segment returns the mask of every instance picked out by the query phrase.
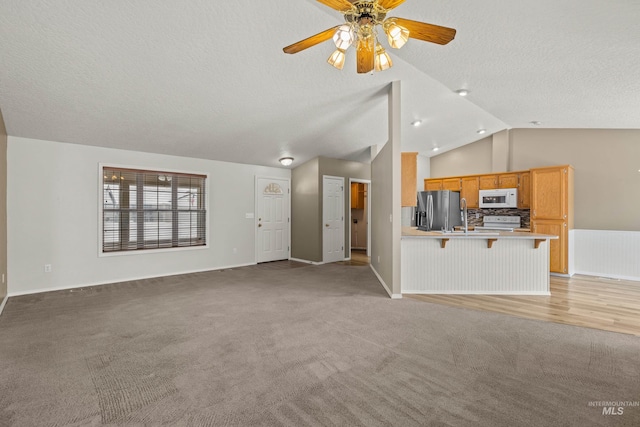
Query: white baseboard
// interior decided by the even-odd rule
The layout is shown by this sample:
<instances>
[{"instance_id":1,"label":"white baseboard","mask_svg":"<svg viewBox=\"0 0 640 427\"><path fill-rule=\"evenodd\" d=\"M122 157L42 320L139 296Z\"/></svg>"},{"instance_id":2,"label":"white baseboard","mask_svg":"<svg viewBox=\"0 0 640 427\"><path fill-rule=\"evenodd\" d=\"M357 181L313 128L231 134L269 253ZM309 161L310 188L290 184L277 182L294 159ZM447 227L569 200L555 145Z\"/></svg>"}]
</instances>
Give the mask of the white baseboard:
<instances>
[{"instance_id":1,"label":"white baseboard","mask_svg":"<svg viewBox=\"0 0 640 427\"><path fill-rule=\"evenodd\" d=\"M393 299L402 299L402 294L393 294L385 282L375 269L371 263L370 267L374 274L382 285L392 300Z\"/></svg>"},{"instance_id":2,"label":"white baseboard","mask_svg":"<svg viewBox=\"0 0 640 427\"><path fill-rule=\"evenodd\" d=\"M607 273L587 271L576 271L575 274L581 275L598 277L606 279L624 280L631 281L636 281L640 282L640 277L636 276L631 276L621 275L613 273Z\"/></svg>"},{"instance_id":3,"label":"white baseboard","mask_svg":"<svg viewBox=\"0 0 640 427\"><path fill-rule=\"evenodd\" d=\"M315 262L307 260L295 258L289 258L289 260L304 263L314 265L320 265L325 264L322 262Z\"/></svg>"},{"instance_id":4,"label":"white baseboard","mask_svg":"<svg viewBox=\"0 0 640 427\"><path fill-rule=\"evenodd\" d=\"M495 291L457 291L453 290L441 291L425 291L421 290L415 291L407 290L409 291L403 291L403 295L413 294L416 295L517 295L540 296L549 296L552 294L549 292L538 292L516 291L505 292Z\"/></svg>"},{"instance_id":5,"label":"white baseboard","mask_svg":"<svg viewBox=\"0 0 640 427\"><path fill-rule=\"evenodd\" d=\"M8 300L8 296L9 295L5 296L0 304L0 315L1 315L6 304Z\"/></svg>"},{"instance_id":6,"label":"white baseboard","mask_svg":"<svg viewBox=\"0 0 640 427\"><path fill-rule=\"evenodd\" d=\"M203 269L192 270L167 274L152 275L129 278L124 278L116 280L89 283L85 284L68 286L63 286L51 288L32 289L27 291L9 292L8 297L12 297L42 293L91 287L95 286L99 286L117 283L133 281L149 279L161 277L167 277L211 271L216 271L249 266L257 264L254 262L250 263Z\"/></svg>"}]
</instances>

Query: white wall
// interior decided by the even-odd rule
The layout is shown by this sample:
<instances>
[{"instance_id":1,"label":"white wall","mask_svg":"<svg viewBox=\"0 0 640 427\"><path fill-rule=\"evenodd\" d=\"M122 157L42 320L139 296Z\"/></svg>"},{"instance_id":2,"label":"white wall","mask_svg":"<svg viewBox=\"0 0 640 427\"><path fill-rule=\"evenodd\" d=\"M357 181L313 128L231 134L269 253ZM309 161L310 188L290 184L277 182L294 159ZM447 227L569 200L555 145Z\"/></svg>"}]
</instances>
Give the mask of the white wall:
<instances>
[{"instance_id":1,"label":"white wall","mask_svg":"<svg viewBox=\"0 0 640 427\"><path fill-rule=\"evenodd\" d=\"M110 149L14 137L8 136L8 272L10 276L9 295L15 295L189 272L209 270L255 263L255 219L246 219L244 214L255 212L255 175L290 178L291 170ZM99 163L136 166L143 168L209 173L209 247L205 249L184 250L102 257L98 256ZM52 264L52 273L44 273L44 264Z\"/></svg>"}]
</instances>

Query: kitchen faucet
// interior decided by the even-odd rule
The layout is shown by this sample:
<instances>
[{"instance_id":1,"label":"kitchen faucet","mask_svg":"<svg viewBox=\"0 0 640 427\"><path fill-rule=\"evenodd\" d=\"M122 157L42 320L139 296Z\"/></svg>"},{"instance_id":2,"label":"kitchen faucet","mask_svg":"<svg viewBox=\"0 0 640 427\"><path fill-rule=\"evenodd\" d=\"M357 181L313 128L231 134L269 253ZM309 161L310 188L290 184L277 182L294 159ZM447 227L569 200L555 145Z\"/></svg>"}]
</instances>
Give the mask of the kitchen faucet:
<instances>
[{"instance_id":1,"label":"kitchen faucet","mask_svg":"<svg viewBox=\"0 0 640 427\"><path fill-rule=\"evenodd\" d=\"M468 219L467 202L465 198L461 198L460 202L463 215L464 229L464 233L468 235Z\"/></svg>"}]
</instances>

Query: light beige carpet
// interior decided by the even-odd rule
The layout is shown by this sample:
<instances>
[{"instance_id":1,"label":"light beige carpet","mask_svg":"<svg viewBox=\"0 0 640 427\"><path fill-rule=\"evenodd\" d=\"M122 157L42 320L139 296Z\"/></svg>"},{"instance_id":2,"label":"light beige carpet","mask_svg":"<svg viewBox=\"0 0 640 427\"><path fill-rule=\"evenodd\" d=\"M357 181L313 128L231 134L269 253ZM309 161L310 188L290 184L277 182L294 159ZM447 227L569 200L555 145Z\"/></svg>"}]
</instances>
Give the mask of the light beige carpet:
<instances>
[{"instance_id":1,"label":"light beige carpet","mask_svg":"<svg viewBox=\"0 0 640 427\"><path fill-rule=\"evenodd\" d=\"M11 298L0 318L0 426L170 425L187 426L542 426L640 425L640 406L625 406L621 415L603 415L602 402L640 402L640 341L637 337L442 306L407 299L390 300L367 266L339 265L311 266L290 262L281 262L237 269L123 283L85 289Z\"/></svg>"}]
</instances>

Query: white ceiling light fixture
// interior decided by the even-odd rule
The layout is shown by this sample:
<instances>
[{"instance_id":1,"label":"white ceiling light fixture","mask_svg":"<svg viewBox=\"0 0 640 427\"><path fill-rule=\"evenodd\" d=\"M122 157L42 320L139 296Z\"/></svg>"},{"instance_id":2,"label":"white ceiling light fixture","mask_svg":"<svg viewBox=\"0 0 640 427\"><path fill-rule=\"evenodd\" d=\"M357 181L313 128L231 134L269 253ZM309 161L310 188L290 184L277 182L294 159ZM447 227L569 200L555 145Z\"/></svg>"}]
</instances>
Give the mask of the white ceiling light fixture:
<instances>
[{"instance_id":1,"label":"white ceiling light fixture","mask_svg":"<svg viewBox=\"0 0 640 427\"><path fill-rule=\"evenodd\" d=\"M433 152L437 152L439 150L439 146L438 148L437 146L432 149Z\"/></svg>"},{"instance_id":2,"label":"white ceiling light fixture","mask_svg":"<svg viewBox=\"0 0 640 427\"><path fill-rule=\"evenodd\" d=\"M469 93L470 91L467 89L459 89L455 91L459 96L466 97Z\"/></svg>"},{"instance_id":3,"label":"white ceiling light fixture","mask_svg":"<svg viewBox=\"0 0 640 427\"><path fill-rule=\"evenodd\" d=\"M422 120L418 120L420 119L416 120L415 119L412 123L411 121L411 125L415 127L419 127L422 123Z\"/></svg>"},{"instance_id":4,"label":"white ceiling light fixture","mask_svg":"<svg viewBox=\"0 0 640 427\"><path fill-rule=\"evenodd\" d=\"M294 160L294 158L292 157L282 157L284 158L280 158L279 161L283 166L288 166L292 164Z\"/></svg>"},{"instance_id":5,"label":"white ceiling light fixture","mask_svg":"<svg viewBox=\"0 0 640 427\"><path fill-rule=\"evenodd\" d=\"M530 125L531 124L535 126L540 126L542 123L539 121L530 121Z\"/></svg>"},{"instance_id":6,"label":"white ceiling light fixture","mask_svg":"<svg viewBox=\"0 0 640 427\"><path fill-rule=\"evenodd\" d=\"M477 129L477 134L482 135L486 133L487 132L486 129L479 129L478 131Z\"/></svg>"}]
</instances>

